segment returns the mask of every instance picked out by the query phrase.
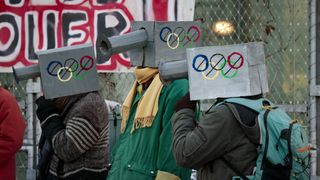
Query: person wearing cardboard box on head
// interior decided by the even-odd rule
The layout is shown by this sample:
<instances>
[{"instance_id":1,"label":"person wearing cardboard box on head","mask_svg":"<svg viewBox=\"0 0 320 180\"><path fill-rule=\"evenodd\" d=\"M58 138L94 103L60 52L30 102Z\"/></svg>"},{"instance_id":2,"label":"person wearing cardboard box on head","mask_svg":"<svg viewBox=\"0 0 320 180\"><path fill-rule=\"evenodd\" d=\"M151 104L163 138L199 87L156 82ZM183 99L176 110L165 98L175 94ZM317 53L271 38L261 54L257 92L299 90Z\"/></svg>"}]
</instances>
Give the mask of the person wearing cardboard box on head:
<instances>
[{"instance_id":1,"label":"person wearing cardboard box on head","mask_svg":"<svg viewBox=\"0 0 320 180\"><path fill-rule=\"evenodd\" d=\"M104 180L108 174L109 140L108 113L105 101L98 91L100 89L94 56L93 46L88 44L58 48L38 52L39 64L29 67L14 70L15 78L21 80L40 76L43 93L44 96L39 97L36 101L37 106L36 113L40 123L42 132L39 144L39 162L37 168L37 180L79 180L83 179L100 180Z\"/></svg>"},{"instance_id":2,"label":"person wearing cardboard box on head","mask_svg":"<svg viewBox=\"0 0 320 180\"><path fill-rule=\"evenodd\" d=\"M178 99L184 95L188 90L188 84L186 79L173 81L170 85L164 86L159 77L158 65L160 60L171 61L176 59L185 58L185 47L182 46L193 42L186 42L196 36L198 40L200 35L200 30L195 22L133 22L132 32L146 31L146 44L144 48L137 48L131 51L131 65L136 67L134 71L135 81L122 106L122 111L121 134L113 149L112 154L111 168L108 175L108 180L129 180L134 179L155 180L190 180L191 170L177 165L172 153L172 129L170 120L174 113L174 105ZM174 39L178 35L170 30L180 31L181 39ZM117 42L115 38L109 42ZM198 45L199 41L197 41L194 45ZM191 30L194 36L191 37ZM190 34L186 34L189 30ZM128 43L131 40L127 39ZM118 47L115 49L122 49ZM175 36L172 38L168 37Z\"/></svg>"},{"instance_id":3,"label":"person wearing cardboard box on head","mask_svg":"<svg viewBox=\"0 0 320 180\"><path fill-rule=\"evenodd\" d=\"M135 71L136 80L125 101L122 106L122 111L121 134L113 149L112 156L112 165L107 180L132 179L153 179L157 178L164 179L188 179L190 176L190 170L177 166L172 154L171 147L172 132L170 120L173 114L173 106L178 98L188 91L187 80L180 80L173 82L169 87L163 87L158 74L158 70L154 68L136 68Z\"/></svg>"},{"instance_id":4,"label":"person wearing cardboard box on head","mask_svg":"<svg viewBox=\"0 0 320 180\"><path fill-rule=\"evenodd\" d=\"M174 134L173 145L174 156L178 164L184 167L197 169L197 179L201 180L230 179L240 179L244 180L263 179L281 180L298 179L305 180L309 179L310 161L310 148L307 135L301 125L292 119L282 110L276 106L269 100L263 97L264 93L268 92L267 78L264 60L263 43L247 43L236 45L207 47L188 49L188 70L190 89L190 93L188 93L177 102L174 108L176 113L172 121L172 125ZM194 114L196 101L202 99L216 99L216 103L210 107L196 123Z\"/></svg>"}]
</instances>

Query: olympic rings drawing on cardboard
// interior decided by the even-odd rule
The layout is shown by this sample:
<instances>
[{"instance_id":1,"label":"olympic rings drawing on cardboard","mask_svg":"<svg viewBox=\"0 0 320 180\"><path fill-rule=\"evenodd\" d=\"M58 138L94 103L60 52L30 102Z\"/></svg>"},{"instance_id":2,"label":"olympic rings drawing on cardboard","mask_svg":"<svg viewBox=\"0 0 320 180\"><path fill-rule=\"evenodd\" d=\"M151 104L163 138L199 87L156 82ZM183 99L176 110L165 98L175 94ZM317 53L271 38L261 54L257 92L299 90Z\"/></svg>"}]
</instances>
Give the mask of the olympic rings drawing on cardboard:
<instances>
[{"instance_id":1,"label":"olympic rings drawing on cardboard","mask_svg":"<svg viewBox=\"0 0 320 180\"><path fill-rule=\"evenodd\" d=\"M167 39L171 39L171 36L175 36L175 37L178 41L176 42L179 42L179 36L175 33L170 33ZM167 43L168 47L172 49L176 49L179 45L181 43L176 43L176 46L172 47L169 41L167 41Z\"/></svg>"},{"instance_id":2,"label":"olympic rings drawing on cardboard","mask_svg":"<svg viewBox=\"0 0 320 180\"><path fill-rule=\"evenodd\" d=\"M179 47L180 47L184 48L190 41L191 43L191 48L193 45L193 43L198 41L200 37L200 31L198 27L196 26L191 26L186 32L185 29L182 27L178 27L173 30L169 27L166 26L161 29L160 32L159 37L160 35L160 40L167 44L169 48L174 50L175 49Z\"/></svg>"},{"instance_id":3,"label":"olympic rings drawing on cardboard","mask_svg":"<svg viewBox=\"0 0 320 180\"><path fill-rule=\"evenodd\" d=\"M62 82L66 82L70 81L70 80L73 76L73 74L71 68L67 67L60 67L57 73L57 78ZM70 76L66 79L62 79L60 75L60 72L64 69L65 69L70 72Z\"/></svg>"},{"instance_id":4,"label":"olympic rings drawing on cardboard","mask_svg":"<svg viewBox=\"0 0 320 180\"><path fill-rule=\"evenodd\" d=\"M220 72L223 77L228 79L236 77L238 74L238 69L242 67L244 63L244 59L242 55L238 52L233 52L226 59L224 55L219 53L214 54L208 59L207 55L199 54L193 58L192 66L195 71L200 72L201 72L204 78L209 80L213 80L217 78ZM225 66L226 68L228 64L229 69L225 71ZM232 73L231 70L235 70ZM201 63L196 63L199 62ZM211 73L214 72L216 73Z\"/></svg>"},{"instance_id":5,"label":"olympic rings drawing on cardboard","mask_svg":"<svg viewBox=\"0 0 320 180\"><path fill-rule=\"evenodd\" d=\"M56 69L59 64L60 67L58 69L62 67L62 63L58 61L52 61L48 64L47 69L47 71L49 75L53 76L57 76L57 72L56 74L53 74L54 70ZM50 69L55 63L55 65L50 71Z\"/></svg>"},{"instance_id":6,"label":"olympic rings drawing on cardboard","mask_svg":"<svg viewBox=\"0 0 320 180\"><path fill-rule=\"evenodd\" d=\"M90 56L83 56L78 63L74 58L70 58L66 60L65 61L63 66L62 63L58 61L53 61L48 64L47 69L48 74L52 76L57 76L57 79L62 82L67 82L71 80L72 78L76 79L83 79L84 77L85 76L81 76L81 78L79 76L82 71L87 71L91 69L94 65L94 59ZM65 79L64 77L64 76L69 73L69 74L68 78ZM77 72L76 72L79 68L80 66L80 70ZM87 74L89 73L84 73Z\"/></svg>"}]
</instances>

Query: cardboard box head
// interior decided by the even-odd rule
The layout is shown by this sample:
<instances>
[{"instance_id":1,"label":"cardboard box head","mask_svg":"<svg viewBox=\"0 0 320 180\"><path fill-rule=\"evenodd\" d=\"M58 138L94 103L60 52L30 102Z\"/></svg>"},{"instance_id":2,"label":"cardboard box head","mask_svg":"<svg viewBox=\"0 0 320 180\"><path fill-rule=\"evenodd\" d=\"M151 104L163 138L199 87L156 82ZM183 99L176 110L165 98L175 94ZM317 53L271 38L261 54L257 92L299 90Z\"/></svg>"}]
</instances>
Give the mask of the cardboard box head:
<instances>
[{"instance_id":1,"label":"cardboard box head","mask_svg":"<svg viewBox=\"0 0 320 180\"><path fill-rule=\"evenodd\" d=\"M268 92L268 88L265 64L265 58L263 44L258 42L252 42L254 43L249 43L233 45L204 47L187 49L188 74L190 90L190 96L191 100L212 99L220 97L235 97L256 95Z\"/></svg>"},{"instance_id":2,"label":"cardboard box head","mask_svg":"<svg viewBox=\"0 0 320 180\"><path fill-rule=\"evenodd\" d=\"M201 30L199 22L191 22L193 21L185 22L137 22L132 22L132 26L131 31L135 31L143 29L147 32L147 44L142 48L134 49L130 51L131 63L132 66L157 67L161 59L165 61L172 61L177 60L186 59L186 48L190 48L197 47L201 45Z\"/></svg>"},{"instance_id":3,"label":"cardboard box head","mask_svg":"<svg viewBox=\"0 0 320 180\"><path fill-rule=\"evenodd\" d=\"M93 46L89 44L75 46L65 47L38 52L40 70L42 87L45 98L48 99L78 94L88 92L95 91L100 89L98 79L98 74L96 68L96 63L94 53Z\"/></svg>"}]
</instances>

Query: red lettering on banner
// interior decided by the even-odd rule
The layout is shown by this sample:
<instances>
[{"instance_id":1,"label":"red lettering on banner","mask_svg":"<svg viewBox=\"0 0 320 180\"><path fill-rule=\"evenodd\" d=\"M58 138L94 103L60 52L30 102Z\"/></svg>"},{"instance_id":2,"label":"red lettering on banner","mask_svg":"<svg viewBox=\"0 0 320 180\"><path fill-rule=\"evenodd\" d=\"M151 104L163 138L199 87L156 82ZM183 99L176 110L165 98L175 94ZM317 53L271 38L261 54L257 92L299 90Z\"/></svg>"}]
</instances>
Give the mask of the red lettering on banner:
<instances>
[{"instance_id":1,"label":"red lettering on banner","mask_svg":"<svg viewBox=\"0 0 320 180\"><path fill-rule=\"evenodd\" d=\"M125 5L125 0L66 0L4 0L0 2L0 67L10 67L20 63L27 66L37 63L37 57L36 52L43 50L86 43L90 43L94 44L101 32L106 32L108 37L126 33L130 31L130 23L134 18ZM98 64L96 69L104 71L109 71L116 70L119 66L130 67L130 60L127 53L121 53L111 57L109 61L104 64ZM153 3L151 12L146 13L158 20L167 20L168 13L168 0L155 0L145 3ZM145 19L154 20L154 19L144 17Z\"/></svg>"},{"instance_id":2,"label":"red lettering on banner","mask_svg":"<svg viewBox=\"0 0 320 180\"><path fill-rule=\"evenodd\" d=\"M133 19L132 15L123 4L124 1L104 4L96 1L89 3L89 7L84 5L85 0L64 1L60 0L56 0L56 5L43 5L44 3L39 1L40 5L27 0L14 4L9 0L0 2L0 53L0 66L7 67L13 66L19 62L26 66L37 63L37 59L36 52L42 50L74 45L86 43L95 42L99 32L98 25L112 19L118 22L112 27L108 24L104 27L100 26L100 30L110 30L109 36L123 34L129 32L130 28L130 23ZM105 64L100 64L97 66L99 70L115 70L118 63L128 67L130 64L127 55L115 55ZM102 14L99 18L99 14Z\"/></svg>"}]
</instances>

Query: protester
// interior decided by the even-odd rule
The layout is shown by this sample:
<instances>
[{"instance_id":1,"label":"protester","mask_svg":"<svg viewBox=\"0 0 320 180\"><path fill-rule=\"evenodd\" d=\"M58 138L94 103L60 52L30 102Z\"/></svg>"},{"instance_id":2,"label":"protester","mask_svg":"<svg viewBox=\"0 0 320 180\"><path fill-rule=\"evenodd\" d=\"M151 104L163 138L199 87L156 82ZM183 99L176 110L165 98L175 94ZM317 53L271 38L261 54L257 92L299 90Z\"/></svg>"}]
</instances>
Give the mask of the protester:
<instances>
[{"instance_id":1,"label":"protester","mask_svg":"<svg viewBox=\"0 0 320 180\"><path fill-rule=\"evenodd\" d=\"M15 160L15 155L22 145L23 141L24 132L26 125L15 99L8 91L1 87L0 88L0 180L15 180L16 173L15 171L16 167Z\"/></svg>"},{"instance_id":2,"label":"protester","mask_svg":"<svg viewBox=\"0 0 320 180\"><path fill-rule=\"evenodd\" d=\"M119 139L113 149L112 156L112 165L108 175L108 180L127 180L138 179L151 180L155 179L164 180L169 180L190 179L191 170L179 167L175 161L172 152L172 130L170 120L174 113L173 108L176 100L183 96L188 90L188 84L186 80L180 80L174 81L168 86L164 87L159 78L158 69L152 68L136 68L135 71L136 80L134 84L122 106L122 111L121 134Z\"/></svg>"},{"instance_id":3,"label":"protester","mask_svg":"<svg viewBox=\"0 0 320 180\"><path fill-rule=\"evenodd\" d=\"M108 154L108 116L106 104L98 92L88 93L58 98L53 100L47 100L41 97L35 101L38 106L37 115L41 124L43 140L39 145L41 149L38 179L42 179L85 180L105 180L107 176Z\"/></svg>"},{"instance_id":4,"label":"protester","mask_svg":"<svg viewBox=\"0 0 320 180\"><path fill-rule=\"evenodd\" d=\"M205 60L196 65L194 60L188 71L190 86L190 91L177 102L174 108L176 113L172 119L173 133L173 150L176 161L180 166L197 169L197 180L236 179L244 180L255 179L287 180L294 179L305 180L310 179L310 147L306 130L297 120L293 120L287 113L263 96L269 90L268 85L263 44L259 42L252 42L237 45L217 46L198 48L192 53L197 57L205 57ZM216 99L216 103L211 106L196 123L194 114L196 102L189 99L195 100L210 99ZM209 73L203 73L204 69L196 69L204 63L206 68L210 67ZM207 56L213 52L217 53L208 60ZM215 72L213 77L207 77L210 72ZM219 74L223 77L218 78Z\"/></svg>"},{"instance_id":5,"label":"protester","mask_svg":"<svg viewBox=\"0 0 320 180\"><path fill-rule=\"evenodd\" d=\"M230 108L224 104L219 104L225 99L218 99L215 107L210 110L200 119L198 125L195 121L194 111L196 102L189 100L189 93L178 101L175 107L176 114L172 120L174 134L173 149L175 157L180 166L197 169L198 179L201 180L230 179L237 174L224 162L223 157L231 162L233 166L245 175L251 175L254 169L257 156L257 149L259 142L259 127L257 124L257 113L247 108L240 105L230 105L235 111L231 112ZM246 97L252 99L259 99L261 95Z\"/></svg>"}]
</instances>

